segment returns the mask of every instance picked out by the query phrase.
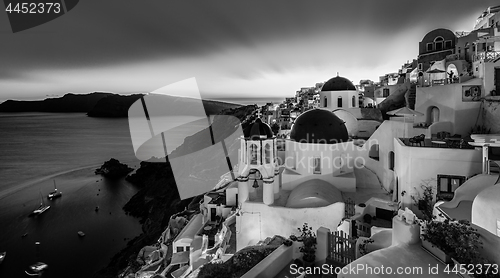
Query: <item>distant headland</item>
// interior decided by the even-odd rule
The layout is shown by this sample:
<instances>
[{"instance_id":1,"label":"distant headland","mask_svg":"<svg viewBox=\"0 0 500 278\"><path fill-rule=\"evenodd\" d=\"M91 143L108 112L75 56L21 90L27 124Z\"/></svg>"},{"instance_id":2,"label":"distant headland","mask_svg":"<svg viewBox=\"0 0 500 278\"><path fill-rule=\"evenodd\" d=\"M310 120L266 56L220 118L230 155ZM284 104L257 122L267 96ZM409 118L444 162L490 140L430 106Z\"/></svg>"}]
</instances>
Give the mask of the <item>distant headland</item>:
<instances>
[{"instance_id":1,"label":"distant headland","mask_svg":"<svg viewBox=\"0 0 500 278\"><path fill-rule=\"evenodd\" d=\"M70 93L66 94L62 97L56 98L48 98L43 100L29 101L8 100L0 104L0 112L38 112L61 113L86 113L90 117L109 117L114 118L127 117L129 107L137 100L143 96L143 94L123 95L100 92L94 92L87 94L74 94ZM232 103L210 100L203 100L203 104L208 115L214 115L225 109L236 108L242 105ZM191 102L195 103L198 100L174 96L164 96L172 99L172 101ZM187 111L179 111L180 116Z\"/></svg>"}]
</instances>

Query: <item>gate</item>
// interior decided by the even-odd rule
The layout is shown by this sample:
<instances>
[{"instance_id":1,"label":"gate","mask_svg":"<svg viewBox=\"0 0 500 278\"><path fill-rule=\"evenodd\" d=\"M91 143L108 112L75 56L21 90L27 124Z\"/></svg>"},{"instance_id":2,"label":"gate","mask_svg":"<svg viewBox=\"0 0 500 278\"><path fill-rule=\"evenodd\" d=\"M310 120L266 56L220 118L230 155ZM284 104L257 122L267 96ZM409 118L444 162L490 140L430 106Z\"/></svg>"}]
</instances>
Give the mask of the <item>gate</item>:
<instances>
[{"instance_id":1,"label":"gate","mask_svg":"<svg viewBox=\"0 0 500 278\"><path fill-rule=\"evenodd\" d=\"M337 231L335 232L329 233L328 240L328 259L334 263L338 266L342 267L350 263L356 259L355 256L356 239L350 237L342 231Z\"/></svg>"}]
</instances>

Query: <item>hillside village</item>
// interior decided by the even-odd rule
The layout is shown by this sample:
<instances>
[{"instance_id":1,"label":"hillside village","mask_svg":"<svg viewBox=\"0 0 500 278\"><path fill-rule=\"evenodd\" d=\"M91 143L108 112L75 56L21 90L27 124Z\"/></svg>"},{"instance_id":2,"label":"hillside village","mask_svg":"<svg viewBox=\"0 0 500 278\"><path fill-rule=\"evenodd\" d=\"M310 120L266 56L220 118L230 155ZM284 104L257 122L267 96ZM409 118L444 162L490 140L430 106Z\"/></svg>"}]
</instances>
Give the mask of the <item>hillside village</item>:
<instances>
[{"instance_id":1,"label":"hillside village","mask_svg":"<svg viewBox=\"0 0 500 278\"><path fill-rule=\"evenodd\" d=\"M436 266L433 277L466 277L459 265L493 265L488 274L473 268L468 277L499 277L500 251L500 171L500 54L500 6L487 8L478 18L472 31L456 32L442 28L429 31L419 43L419 52L416 58L403 64L397 72L383 75L378 82L363 79L357 86L339 73L327 81L297 90L296 95L279 104L270 103L259 108L251 117L257 119L231 142L237 153L228 172L201 198L197 209L184 211L171 217L168 227L155 245L144 247L138 255L140 270L125 269L121 277L246 277L379 277L394 276L399 266L403 267L396 277L428 277L430 266ZM382 265L395 271L391 273L373 272ZM458 229L468 235L466 239L452 233ZM423 273L410 272L406 269L420 269ZM299 265L303 271L292 271ZM466 252L453 251L464 247Z\"/></svg>"}]
</instances>

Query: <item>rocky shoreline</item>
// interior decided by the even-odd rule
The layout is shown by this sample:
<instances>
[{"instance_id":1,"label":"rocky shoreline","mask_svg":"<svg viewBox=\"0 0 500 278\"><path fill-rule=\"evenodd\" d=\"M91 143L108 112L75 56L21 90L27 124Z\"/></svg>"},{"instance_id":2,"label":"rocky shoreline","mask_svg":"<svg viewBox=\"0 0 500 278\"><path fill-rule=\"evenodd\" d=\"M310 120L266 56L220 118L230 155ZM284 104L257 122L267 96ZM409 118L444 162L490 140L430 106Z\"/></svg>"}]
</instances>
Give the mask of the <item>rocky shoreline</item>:
<instances>
[{"instance_id":1,"label":"rocky shoreline","mask_svg":"<svg viewBox=\"0 0 500 278\"><path fill-rule=\"evenodd\" d=\"M112 158L108 161L104 162L104 164L99 168L95 170L95 174L97 175L99 174L107 178L114 179L116 179L125 176L129 173L134 170L134 169L125 164L120 163L119 161L113 158Z\"/></svg>"},{"instance_id":2,"label":"rocky shoreline","mask_svg":"<svg viewBox=\"0 0 500 278\"><path fill-rule=\"evenodd\" d=\"M170 164L167 159L167 162L141 162L139 169L130 175L126 177L126 180L141 188L127 203L123 208L127 214L139 218L142 225L142 234L133 239L127 243L127 247L113 257L107 267L94 274L94 278L100 278L117 277L121 271L128 267L135 267L137 255L144 246L154 244L168 225L171 216L185 210L195 210L199 209L199 200L204 196L198 196L184 200L180 200L175 181ZM256 106L247 106L223 110L220 114L225 115L232 115L241 120L243 129L254 120L255 116ZM184 144L172 153L181 153L193 151L187 146L196 146L204 143L198 142L196 134L186 138Z\"/></svg>"}]
</instances>

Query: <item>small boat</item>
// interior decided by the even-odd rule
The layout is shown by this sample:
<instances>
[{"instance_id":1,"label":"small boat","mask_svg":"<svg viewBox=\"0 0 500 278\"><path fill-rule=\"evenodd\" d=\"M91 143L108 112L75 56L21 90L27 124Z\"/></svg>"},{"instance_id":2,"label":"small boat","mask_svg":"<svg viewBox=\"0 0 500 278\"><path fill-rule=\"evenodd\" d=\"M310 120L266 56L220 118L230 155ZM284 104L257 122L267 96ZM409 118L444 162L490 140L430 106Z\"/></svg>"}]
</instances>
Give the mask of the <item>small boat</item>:
<instances>
[{"instance_id":1,"label":"small boat","mask_svg":"<svg viewBox=\"0 0 500 278\"><path fill-rule=\"evenodd\" d=\"M80 237L84 237L85 235L85 233L81 231L77 231L79 232L77 233Z\"/></svg>"},{"instance_id":2,"label":"small boat","mask_svg":"<svg viewBox=\"0 0 500 278\"><path fill-rule=\"evenodd\" d=\"M38 262L34 264L30 266L29 266L28 270L25 271L27 275L33 276L40 275L42 271L46 270L48 267L48 265L42 262Z\"/></svg>"},{"instance_id":3,"label":"small boat","mask_svg":"<svg viewBox=\"0 0 500 278\"><path fill-rule=\"evenodd\" d=\"M26 233L22 235L23 238L27 236L29 234L27 233Z\"/></svg>"},{"instance_id":4,"label":"small boat","mask_svg":"<svg viewBox=\"0 0 500 278\"><path fill-rule=\"evenodd\" d=\"M50 208L50 206L49 205L45 205L43 200L41 192L40 191L40 195L41 201L40 206L36 209L34 210L32 214L34 215L38 215L41 214Z\"/></svg>"},{"instance_id":5,"label":"small boat","mask_svg":"<svg viewBox=\"0 0 500 278\"><path fill-rule=\"evenodd\" d=\"M6 253L8 252L3 251L5 252L1 252L0 255L0 263L2 263L6 256Z\"/></svg>"},{"instance_id":6,"label":"small boat","mask_svg":"<svg viewBox=\"0 0 500 278\"><path fill-rule=\"evenodd\" d=\"M62 196L62 192L59 192L57 189L56 184L54 179L54 191L49 193L47 197L50 200L61 197Z\"/></svg>"}]
</instances>

